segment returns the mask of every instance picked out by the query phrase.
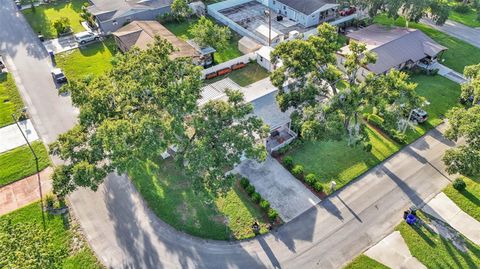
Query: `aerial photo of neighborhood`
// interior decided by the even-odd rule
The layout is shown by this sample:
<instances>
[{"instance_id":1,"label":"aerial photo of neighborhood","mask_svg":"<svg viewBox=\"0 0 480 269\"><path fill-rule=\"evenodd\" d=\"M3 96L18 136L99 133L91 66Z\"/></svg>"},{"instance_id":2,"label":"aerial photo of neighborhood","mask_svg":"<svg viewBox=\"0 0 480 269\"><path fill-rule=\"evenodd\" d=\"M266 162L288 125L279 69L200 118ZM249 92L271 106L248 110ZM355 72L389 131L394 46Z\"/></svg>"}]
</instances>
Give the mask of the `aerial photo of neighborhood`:
<instances>
[{"instance_id":1,"label":"aerial photo of neighborhood","mask_svg":"<svg viewBox=\"0 0 480 269\"><path fill-rule=\"evenodd\" d=\"M0 0L0 268L11 269L311 269L414 269L480 269L480 0Z\"/></svg>"}]
</instances>

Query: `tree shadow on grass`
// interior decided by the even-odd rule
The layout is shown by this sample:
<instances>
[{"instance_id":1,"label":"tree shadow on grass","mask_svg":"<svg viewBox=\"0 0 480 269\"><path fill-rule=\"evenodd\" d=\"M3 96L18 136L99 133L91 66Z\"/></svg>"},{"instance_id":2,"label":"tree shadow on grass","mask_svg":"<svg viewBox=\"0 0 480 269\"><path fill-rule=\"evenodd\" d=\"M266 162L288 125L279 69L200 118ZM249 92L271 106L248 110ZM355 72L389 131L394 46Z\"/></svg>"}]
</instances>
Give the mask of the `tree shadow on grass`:
<instances>
[{"instance_id":1,"label":"tree shadow on grass","mask_svg":"<svg viewBox=\"0 0 480 269\"><path fill-rule=\"evenodd\" d=\"M475 196L475 195L468 191L468 189L467 189L460 191L460 194L477 206L480 207L480 199Z\"/></svg>"},{"instance_id":2,"label":"tree shadow on grass","mask_svg":"<svg viewBox=\"0 0 480 269\"><path fill-rule=\"evenodd\" d=\"M47 38L55 38L57 34L55 29L53 28L52 24L53 22L49 20L46 14L45 13L45 8L41 6L35 8L35 12L30 9L23 12L27 20L35 33L39 33Z\"/></svg>"},{"instance_id":3,"label":"tree shadow on grass","mask_svg":"<svg viewBox=\"0 0 480 269\"><path fill-rule=\"evenodd\" d=\"M412 229L426 242L429 246L433 248L436 247L436 243L425 233L421 227L412 226Z\"/></svg>"}]
</instances>

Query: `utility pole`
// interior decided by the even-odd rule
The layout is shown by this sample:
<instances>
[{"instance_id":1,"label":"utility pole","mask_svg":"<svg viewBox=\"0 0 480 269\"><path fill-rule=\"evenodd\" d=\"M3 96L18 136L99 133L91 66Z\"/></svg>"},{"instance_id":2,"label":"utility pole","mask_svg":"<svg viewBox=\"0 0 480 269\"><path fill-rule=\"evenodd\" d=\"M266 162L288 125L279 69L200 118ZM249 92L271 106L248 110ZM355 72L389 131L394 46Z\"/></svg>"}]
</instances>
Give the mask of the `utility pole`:
<instances>
[{"instance_id":1,"label":"utility pole","mask_svg":"<svg viewBox=\"0 0 480 269\"><path fill-rule=\"evenodd\" d=\"M271 14L270 7L267 8L269 9L265 9L264 13L267 17L268 15L269 24L268 41L269 46L271 46Z\"/></svg>"},{"instance_id":2,"label":"utility pole","mask_svg":"<svg viewBox=\"0 0 480 269\"><path fill-rule=\"evenodd\" d=\"M20 131L28 146L35 160L37 177L38 185L39 189L40 201L42 216L43 226L44 230L46 228L45 223L45 219L43 203L43 198L40 175L38 158L28 139L21 128L19 124L16 116L13 112L12 117L16 125ZM26 113L26 108L22 108L22 114Z\"/></svg>"}]
</instances>

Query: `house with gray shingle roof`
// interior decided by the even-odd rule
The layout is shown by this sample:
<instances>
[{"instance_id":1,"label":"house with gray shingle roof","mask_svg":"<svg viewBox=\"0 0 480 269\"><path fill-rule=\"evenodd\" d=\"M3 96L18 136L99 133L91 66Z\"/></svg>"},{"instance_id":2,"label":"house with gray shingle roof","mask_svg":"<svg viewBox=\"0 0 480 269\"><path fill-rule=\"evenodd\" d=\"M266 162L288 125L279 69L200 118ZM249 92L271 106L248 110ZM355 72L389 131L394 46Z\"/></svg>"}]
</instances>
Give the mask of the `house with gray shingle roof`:
<instances>
[{"instance_id":1,"label":"house with gray shingle roof","mask_svg":"<svg viewBox=\"0 0 480 269\"><path fill-rule=\"evenodd\" d=\"M421 31L417 29L376 25L372 25L360 30L347 34L348 39L364 43L369 51L374 53L378 56L376 63L365 66L360 75L364 77L367 73L372 72L376 74L383 74L394 68L397 69L410 68L420 64L424 66L428 66L437 61L437 59L447 48L439 44ZM348 46L344 46L339 53L340 56L346 55L350 52ZM340 57L340 62L344 58Z\"/></svg>"},{"instance_id":2,"label":"house with gray shingle roof","mask_svg":"<svg viewBox=\"0 0 480 269\"><path fill-rule=\"evenodd\" d=\"M99 27L105 34L109 34L115 31L131 21L137 21L154 20L159 16L170 12L170 7L173 1L174 0L88 0L92 3L87 9L94 17Z\"/></svg>"}]
</instances>

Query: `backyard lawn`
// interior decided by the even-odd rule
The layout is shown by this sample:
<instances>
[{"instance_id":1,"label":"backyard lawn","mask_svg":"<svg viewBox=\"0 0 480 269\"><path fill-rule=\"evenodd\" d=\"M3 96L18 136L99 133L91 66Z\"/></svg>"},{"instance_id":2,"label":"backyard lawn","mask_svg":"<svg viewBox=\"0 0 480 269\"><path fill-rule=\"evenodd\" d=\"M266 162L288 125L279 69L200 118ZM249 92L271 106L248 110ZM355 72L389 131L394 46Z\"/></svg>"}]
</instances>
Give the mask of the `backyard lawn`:
<instances>
[{"instance_id":1,"label":"backyard lawn","mask_svg":"<svg viewBox=\"0 0 480 269\"><path fill-rule=\"evenodd\" d=\"M16 111L24 106L22 100L15 84L15 81L10 73L1 73L0 76L0 128L7 125L14 123L12 118L12 114L16 112Z\"/></svg>"},{"instance_id":2,"label":"backyard lawn","mask_svg":"<svg viewBox=\"0 0 480 269\"><path fill-rule=\"evenodd\" d=\"M61 17L67 17L70 21L70 26L74 32L80 32L85 31L84 27L81 24L81 20L80 15L83 4L89 2L86 0L71 0L69 1L60 1L49 4L39 6L34 9L27 9L22 12L36 34L40 32L40 33L47 38L56 38L58 34L52 24Z\"/></svg>"},{"instance_id":3,"label":"backyard lawn","mask_svg":"<svg viewBox=\"0 0 480 269\"><path fill-rule=\"evenodd\" d=\"M356 258L350 263L343 268L346 269L387 269L390 268L372 259L367 256L362 254Z\"/></svg>"},{"instance_id":4,"label":"backyard lawn","mask_svg":"<svg viewBox=\"0 0 480 269\"><path fill-rule=\"evenodd\" d=\"M113 38L109 38L102 42L96 42L80 48L65 52L56 55L56 63L65 73L68 79L81 79L88 75L92 75L97 76L111 69L112 65L111 61L113 57L117 52L117 48Z\"/></svg>"},{"instance_id":5,"label":"backyard lawn","mask_svg":"<svg viewBox=\"0 0 480 269\"><path fill-rule=\"evenodd\" d=\"M32 175L36 173L36 168L35 161L31 152L27 145L25 145L14 149L0 154L0 186L10 183L28 176ZM50 165L50 161L47 150L41 141L36 141L32 143L32 146L39 159L39 169L42 170Z\"/></svg>"},{"instance_id":6,"label":"backyard lawn","mask_svg":"<svg viewBox=\"0 0 480 269\"><path fill-rule=\"evenodd\" d=\"M418 125L415 130L410 130L406 132L407 138L407 143L411 143L430 130L442 123L442 119L449 109L459 104L460 92L461 92L460 85L450 80L439 75L434 76L420 75L411 75L411 81L418 84L417 89L418 94L426 98L430 104L423 108L428 112L429 116L427 122Z\"/></svg>"},{"instance_id":7,"label":"backyard lawn","mask_svg":"<svg viewBox=\"0 0 480 269\"><path fill-rule=\"evenodd\" d=\"M241 69L233 71L227 75L219 76L213 79L205 80L205 83L210 84L218 81L228 77L229 78L239 85L243 87L247 86L253 83L268 77L269 73L262 67L256 63L248 63L247 66Z\"/></svg>"},{"instance_id":8,"label":"backyard lawn","mask_svg":"<svg viewBox=\"0 0 480 269\"><path fill-rule=\"evenodd\" d=\"M475 245L466 239L465 238L466 245L468 249L465 253L459 250L448 240L431 231L423 226L419 228L411 226L403 222L395 229L401 232L400 233L405 240L413 256L416 258L428 268L457 268L466 269L464 268L478 269L478 265L480 264L480 247ZM423 221L428 221L420 211L419 215Z\"/></svg>"},{"instance_id":9,"label":"backyard lawn","mask_svg":"<svg viewBox=\"0 0 480 269\"><path fill-rule=\"evenodd\" d=\"M443 191L452 201L464 211L471 216L480 222L480 177L476 176L475 178L461 177L465 182L467 186L464 191L457 191L451 184Z\"/></svg>"},{"instance_id":10,"label":"backyard lawn","mask_svg":"<svg viewBox=\"0 0 480 269\"><path fill-rule=\"evenodd\" d=\"M255 236L250 227L256 219L260 222L262 234L267 231L267 223L258 207L252 203L247 195L236 185L223 197L212 198L204 191L194 192L191 180L185 176L171 159L154 161L149 161L136 164L129 169L129 175L133 183L151 208L161 219L175 228L192 235L205 238L221 240L236 239L242 239Z\"/></svg>"},{"instance_id":11,"label":"backyard lawn","mask_svg":"<svg viewBox=\"0 0 480 269\"><path fill-rule=\"evenodd\" d=\"M61 261L60 267L66 269L72 269L76 268L89 269L103 268L98 262L92 251L88 248L87 244L80 240L73 240L76 235L66 224L64 218L60 216L49 215L48 212L45 221L46 227L49 237L48 253ZM12 224L33 225L34 229L42 230L42 215L39 202L37 202L0 217L0 222L4 222L10 220ZM24 251L33 251L34 249L30 246L17 246ZM0 228L0 237L5 236L13 236ZM38 248L39 242L28 242L36 245ZM22 257L22 253L18 252L16 257ZM22 234L17 234L16 237L21 238ZM19 242L25 242L24 239Z\"/></svg>"},{"instance_id":12,"label":"backyard lawn","mask_svg":"<svg viewBox=\"0 0 480 269\"><path fill-rule=\"evenodd\" d=\"M239 35L232 31L232 36L227 47L221 51L217 51L214 55L214 59L216 64L224 62L238 57L243 54L238 50L238 41L241 37ZM193 38L188 31L189 28L196 23L197 19L192 19L182 22L177 22L165 23L164 26L174 34L181 39L186 41Z\"/></svg>"},{"instance_id":13,"label":"backyard lawn","mask_svg":"<svg viewBox=\"0 0 480 269\"><path fill-rule=\"evenodd\" d=\"M409 22L409 28L416 28L422 31L440 44L448 48L448 51L445 52L442 57L445 60L443 64L460 73L462 73L465 66L476 64L480 63L480 49L465 42L434 29L424 24ZM396 21L383 15L375 17L374 21L379 24L390 25L405 26L405 20L402 18L397 19Z\"/></svg>"},{"instance_id":14,"label":"backyard lawn","mask_svg":"<svg viewBox=\"0 0 480 269\"><path fill-rule=\"evenodd\" d=\"M375 130L368 128L367 130L373 147L371 152L364 151L362 147L350 147L345 139L338 141L307 141L287 154L292 157L295 164L303 165L305 169L305 174L314 173L325 183L335 180L337 184L337 188L340 188L349 182L376 165L396 152L400 149L399 145L379 133Z\"/></svg>"}]
</instances>

